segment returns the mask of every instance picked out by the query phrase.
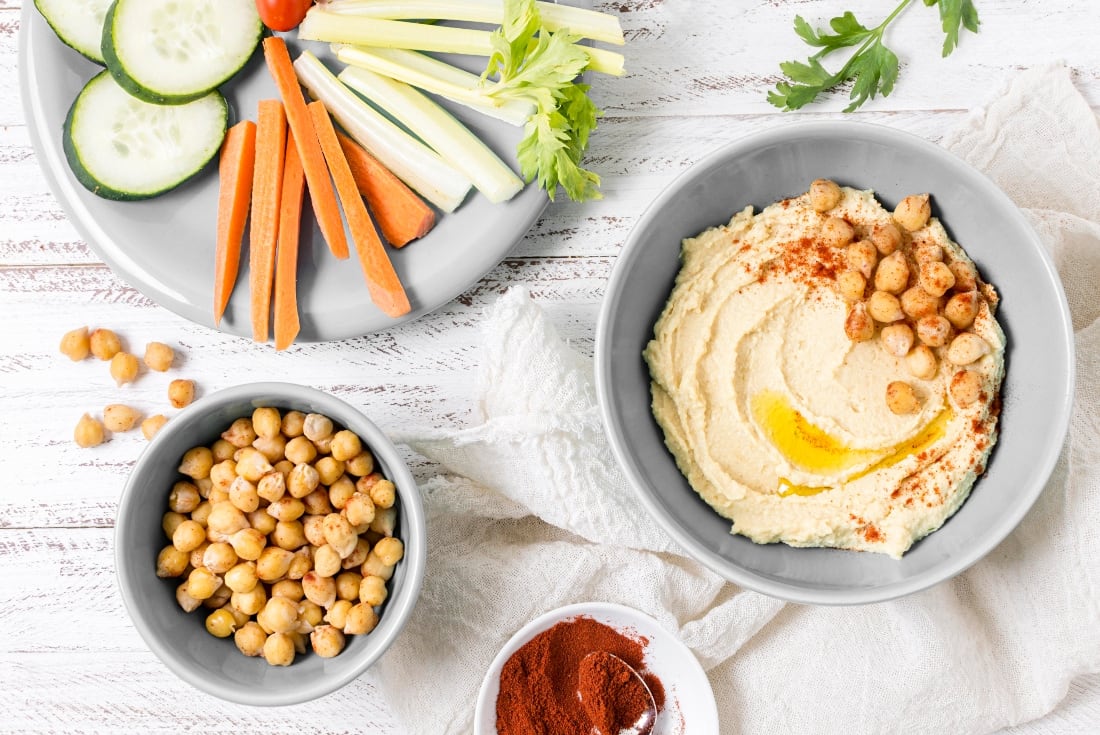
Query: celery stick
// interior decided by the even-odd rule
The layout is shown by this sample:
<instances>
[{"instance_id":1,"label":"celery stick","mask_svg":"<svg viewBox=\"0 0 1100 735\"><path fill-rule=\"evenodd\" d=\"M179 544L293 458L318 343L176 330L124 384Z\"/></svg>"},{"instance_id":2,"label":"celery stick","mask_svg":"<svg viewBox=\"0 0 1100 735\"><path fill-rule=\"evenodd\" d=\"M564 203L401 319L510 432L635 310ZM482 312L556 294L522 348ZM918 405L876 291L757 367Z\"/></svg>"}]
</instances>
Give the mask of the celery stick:
<instances>
[{"instance_id":1,"label":"celery stick","mask_svg":"<svg viewBox=\"0 0 1100 735\"><path fill-rule=\"evenodd\" d=\"M334 0L325 7L329 12L393 20L433 19L500 25L503 20L503 5L501 0ZM547 30L554 31L565 29L583 38L619 45L626 43L618 18L606 13L549 2L536 2L544 26Z\"/></svg>"},{"instance_id":2,"label":"celery stick","mask_svg":"<svg viewBox=\"0 0 1100 735\"><path fill-rule=\"evenodd\" d=\"M522 126L534 111L534 105L524 100L498 100L481 90L480 76L476 75L421 53L400 49L365 48L334 43L332 51L342 63L366 69L449 99L489 116L516 126Z\"/></svg>"},{"instance_id":3,"label":"celery stick","mask_svg":"<svg viewBox=\"0 0 1100 735\"><path fill-rule=\"evenodd\" d=\"M430 202L446 212L454 211L463 200L470 188L471 182L430 148L418 141L371 107L341 82L310 51L304 51L293 64L300 80L313 97L322 101L330 113L350 135L396 175Z\"/></svg>"},{"instance_id":4,"label":"celery stick","mask_svg":"<svg viewBox=\"0 0 1100 735\"><path fill-rule=\"evenodd\" d=\"M492 203L507 201L523 188L523 181L478 138L446 111L422 93L408 85L359 67L348 67L338 75L338 79L362 95L391 116L435 150L440 156L468 178Z\"/></svg>"}]
</instances>

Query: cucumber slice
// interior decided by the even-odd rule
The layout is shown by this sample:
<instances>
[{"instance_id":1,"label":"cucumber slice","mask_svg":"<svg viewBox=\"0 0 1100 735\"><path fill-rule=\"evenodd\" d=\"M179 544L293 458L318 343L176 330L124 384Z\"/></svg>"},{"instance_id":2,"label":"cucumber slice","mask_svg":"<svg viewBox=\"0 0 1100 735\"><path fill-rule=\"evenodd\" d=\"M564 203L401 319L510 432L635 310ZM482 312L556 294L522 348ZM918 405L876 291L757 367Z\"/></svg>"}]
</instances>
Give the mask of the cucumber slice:
<instances>
[{"instance_id":1,"label":"cucumber slice","mask_svg":"<svg viewBox=\"0 0 1100 735\"><path fill-rule=\"evenodd\" d=\"M263 27L254 0L115 0L108 11L103 29L102 52L107 66L116 80L127 92L145 101L158 104L181 104L200 98L236 74L248 61L261 39Z\"/></svg>"},{"instance_id":2,"label":"cucumber slice","mask_svg":"<svg viewBox=\"0 0 1100 735\"><path fill-rule=\"evenodd\" d=\"M228 108L225 98L216 91L188 104L166 106L150 104L134 98L118 85L108 71L103 71L87 83L70 108L64 125L63 146L70 167L79 181L92 192L107 199L134 200L150 198L176 187L200 172L217 153L227 131Z\"/></svg>"},{"instance_id":3,"label":"cucumber slice","mask_svg":"<svg viewBox=\"0 0 1100 735\"><path fill-rule=\"evenodd\" d=\"M104 61L101 49L103 25L111 0L35 0L35 6L61 41L90 60L102 65Z\"/></svg>"}]
</instances>

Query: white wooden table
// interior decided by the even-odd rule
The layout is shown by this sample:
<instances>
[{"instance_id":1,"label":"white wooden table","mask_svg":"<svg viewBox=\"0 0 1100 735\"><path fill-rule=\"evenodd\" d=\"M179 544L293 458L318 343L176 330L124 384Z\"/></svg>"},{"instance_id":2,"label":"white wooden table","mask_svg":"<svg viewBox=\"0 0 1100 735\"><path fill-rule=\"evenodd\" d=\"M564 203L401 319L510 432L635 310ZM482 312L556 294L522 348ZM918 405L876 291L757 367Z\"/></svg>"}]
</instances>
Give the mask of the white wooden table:
<instances>
[{"instance_id":1,"label":"white wooden table","mask_svg":"<svg viewBox=\"0 0 1100 735\"><path fill-rule=\"evenodd\" d=\"M194 378L203 393L257 379L285 379L319 387L359 405L387 429L463 425L472 408L471 376L478 362L478 321L484 307L511 285L525 283L577 349L590 353L604 281L629 230L644 208L674 176L721 144L752 131L810 117L834 117L846 101L835 97L798 115L779 114L764 99L778 77L778 61L807 55L790 28L796 12L817 23L850 7L864 21L882 17L894 3L860 0L602 0L601 7L620 14L627 37L628 77L618 80L594 79L594 98L606 111L588 161L604 176L604 201L580 205L558 201L500 266L453 303L412 324L363 338L328 344L301 344L283 353L192 324L157 306L112 274L69 224L39 170L18 99L17 49L23 0L0 0L0 376L0 628L0 688L10 698L0 709L0 732L30 732L399 733L369 675L320 701L288 709L267 710L233 706L200 693L178 680L146 649L124 611L114 582L112 528L117 496L144 441L138 432L118 435L92 452L73 445L72 429L80 415L121 399L147 412L163 412L167 380L178 375ZM944 61L938 53L942 37L935 12L915 3L891 37L904 66L893 96L870 103L855 118L883 123L936 140L1018 69L1062 58L1075 72L1076 83L1094 107L1100 108L1100 29L1095 0L977 0L983 23L980 36L965 35L957 53ZM132 386L116 389L103 362L71 363L56 352L60 334L81 324L114 328L134 351L153 339L175 345L182 358L171 375L145 374ZM1100 675L1073 682L1066 700L1049 717L1013 730L1020 733L1100 732ZM408 458L418 476L425 479L436 470L422 459Z\"/></svg>"}]
</instances>

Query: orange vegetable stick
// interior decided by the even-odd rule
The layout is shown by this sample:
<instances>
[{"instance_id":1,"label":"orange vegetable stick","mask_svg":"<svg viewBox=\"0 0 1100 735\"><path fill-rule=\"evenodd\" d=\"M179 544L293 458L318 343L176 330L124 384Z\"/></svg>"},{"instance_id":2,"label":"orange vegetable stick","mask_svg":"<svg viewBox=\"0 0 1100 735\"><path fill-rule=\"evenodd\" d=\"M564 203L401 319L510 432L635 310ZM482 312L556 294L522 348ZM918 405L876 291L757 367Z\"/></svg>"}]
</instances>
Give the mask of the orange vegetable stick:
<instances>
[{"instance_id":1,"label":"orange vegetable stick","mask_svg":"<svg viewBox=\"0 0 1100 735\"><path fill-rule=\"evenodd\" d=\"M278 100L268 99L259 101L256 152L257 161L254 170L250 235L250 277L251 315L253 339L258 342L267 342L277 239L279 234L279 219L287 129L287 122L283 106Z\"/></svg>"},{"instance_id":2,"label":"orange vegetable stick","mask_svg":"<svg viewBox=\"0 0 1100 735\"><path fill-rule=\"evenodd\" d=\"M241 244L249 210L256 149L256 124L247 120L238 123L229 129L221 151L219 166L219 178L220 186L216 241L214 297L214 324L218 325L225 311L238 275Z\"/></svg>"},{"instance_id":3,"label":"orange vegetable stick","mask_svg":"<svg viewBox=\"0 0 1100 735\"><path fill-rule=\"evenodd\" d=\"M276 350L283 350L291 345L300 330L300 326L296 294L297 278L297 263L301 215L305 182L301 163L292 132L287 138L281 203L280 207L278 245L275 275L274 308L274 341Z\"/></svg>"},{"instance_id":4,"label":"orange vegetable stick","mask_svg":"<svg viewBox=\"0 0 1100 735\"><path fill-rule=\"evenodd\" d=\"M364 196L385 239L392 245L399 248L411 241L425 235L435 225L435 213L421 198L394 174L351 138L338 132L338 138L360 193Z\"/></svg>"},{"instance_id":5,"label":"orange vegetable stick","mask_svg":"<svg viewBox=\"0 0 1100 735\"><path fill-rule=\"evenodd\" d=\"M359 258L372 300L388 316L397 317L408 313L411 309L407 296L386 253L355 184L350 168L339 143L333 124L322 102L316 101L308 106L311 113L319 142L333 179L348 222L351 237Z\"/></svg>"},{"instance_id":6,"label":"orange vegetable stick","mask_svg":"<svg viewBox=\"0 0 1100 735\"><path fill-rule=\"evenodd\" d=\"M337 201L315 130L283 39L277 36L270 36L264 39L264 52L267 65L282 98L290 128L295 138L314 211L322 234L334 256L343 259L350 256Z\"/></svg>"}]
</instances>

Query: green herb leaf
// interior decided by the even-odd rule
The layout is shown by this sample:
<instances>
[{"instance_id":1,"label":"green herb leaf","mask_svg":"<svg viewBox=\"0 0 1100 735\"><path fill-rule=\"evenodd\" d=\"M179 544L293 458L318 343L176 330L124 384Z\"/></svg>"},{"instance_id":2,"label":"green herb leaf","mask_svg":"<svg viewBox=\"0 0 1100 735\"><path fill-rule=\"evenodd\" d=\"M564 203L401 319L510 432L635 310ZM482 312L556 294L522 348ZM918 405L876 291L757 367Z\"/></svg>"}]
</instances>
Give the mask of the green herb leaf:
<instances>
[{"instance_id":1,"label":"green herb leaf","mask_svg":"<svg viewBox=\"0 0 1100 735\"><path fill-rule=\"evenodd\" d=\"M965 28L974 33L978 32L980 23L976 9L973 4L972 0L939 0L939 9L945 38L941 55L945 57L951 54L958 44L960 29Z\"/></svg>"},{"instance_id":2,"label":"green herb leaf","mask_svg":"<svg viewBox=\"0 0 1100 735\"><path fill-rule=\"evenodd\" d=\"M800 16L796 16L795 23L795 32L809 45L822 48L817 57L823 56L837 49L855 45L866 39L873 31L863 26L850 11L841 16L834 18L830 21L830 26L835 33L831 34L821 31L816 31Z\"/></svg>"},{"instance_id":3,"label":"green herb leaf","mask_svg":"<svg viewBox=\"0 0 1100 735\"><path fill-rule=\"evenodd\" d=\"M867 100L873 98L879 93L886 97L892 91L899 71L899 62L897 56L880 42L877 41L864 52L853 58L850 71L855 81L850 96L853 102L844 110L851 113Z\"/></svg>"}]
</instances>

